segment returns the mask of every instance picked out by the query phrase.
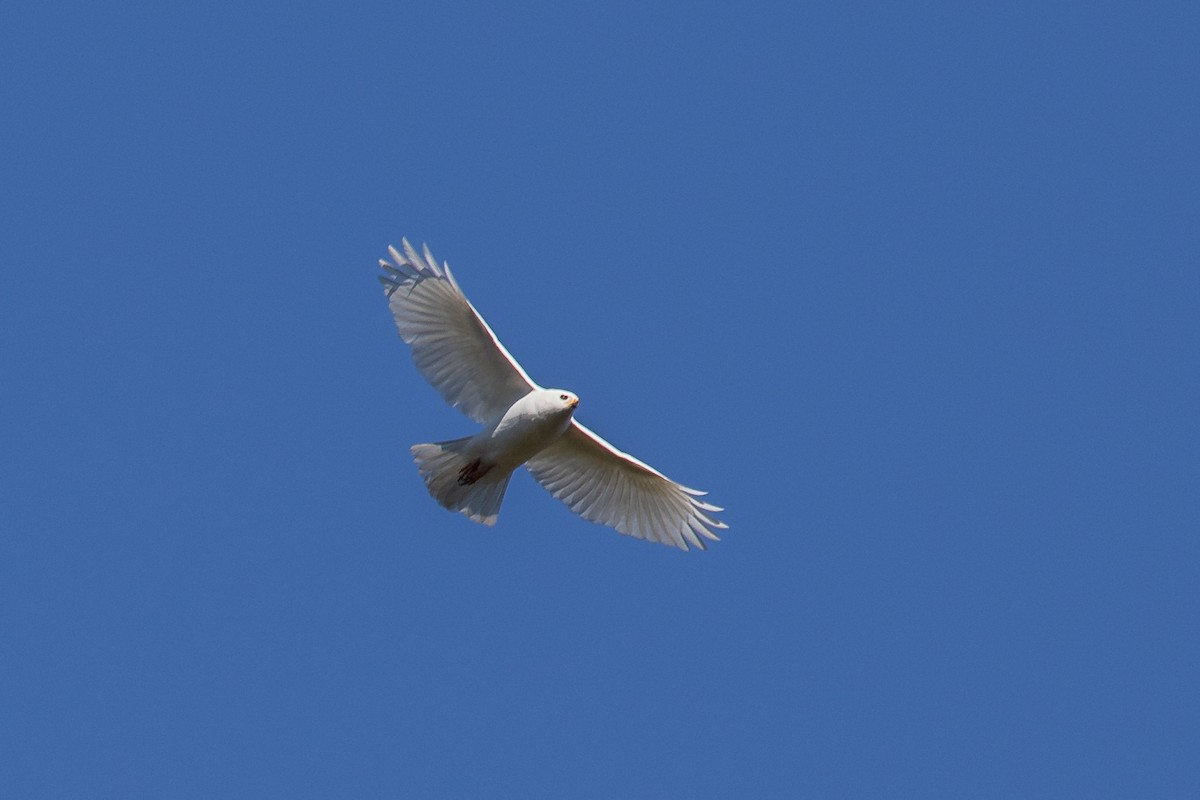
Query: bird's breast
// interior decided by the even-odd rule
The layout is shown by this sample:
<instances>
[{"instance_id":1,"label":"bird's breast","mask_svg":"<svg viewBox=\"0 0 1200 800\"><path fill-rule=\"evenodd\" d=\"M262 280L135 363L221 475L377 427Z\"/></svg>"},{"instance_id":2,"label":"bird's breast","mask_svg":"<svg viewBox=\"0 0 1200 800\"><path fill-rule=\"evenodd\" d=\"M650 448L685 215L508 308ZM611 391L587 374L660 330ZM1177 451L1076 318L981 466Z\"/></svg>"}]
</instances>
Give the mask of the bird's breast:
<instances>
[{"instance_id":1,"label":"bird's breast","mask_svg":"<svg viewBox=\"0 0 1200 800\"><path fill-rule=\"evenodd\" d=\"M490 457L499 465L515 469L558 439L570 424L570 414L549 416L524 413L510 409L510 413L505 415L487 436L485 447Z\"/></svg>"}]
</instances>

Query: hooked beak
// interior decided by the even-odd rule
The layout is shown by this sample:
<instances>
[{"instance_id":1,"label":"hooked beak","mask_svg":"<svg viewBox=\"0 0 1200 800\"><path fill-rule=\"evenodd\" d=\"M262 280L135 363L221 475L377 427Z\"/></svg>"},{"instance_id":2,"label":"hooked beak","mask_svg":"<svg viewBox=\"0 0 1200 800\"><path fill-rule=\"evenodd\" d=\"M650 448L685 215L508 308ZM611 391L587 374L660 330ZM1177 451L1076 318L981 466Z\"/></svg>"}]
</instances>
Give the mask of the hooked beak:
<instances>
[{"instance_id":1,"label":"hooked beak","mask_svg":"<svg viewBox=\"0 0 1200 800\"><path fill-rule=\"evenodd\" d=\"M574 397L569 403L569 407L573 410L577 408L580 402L578 397Z\"/></svg>"}]
</instances>

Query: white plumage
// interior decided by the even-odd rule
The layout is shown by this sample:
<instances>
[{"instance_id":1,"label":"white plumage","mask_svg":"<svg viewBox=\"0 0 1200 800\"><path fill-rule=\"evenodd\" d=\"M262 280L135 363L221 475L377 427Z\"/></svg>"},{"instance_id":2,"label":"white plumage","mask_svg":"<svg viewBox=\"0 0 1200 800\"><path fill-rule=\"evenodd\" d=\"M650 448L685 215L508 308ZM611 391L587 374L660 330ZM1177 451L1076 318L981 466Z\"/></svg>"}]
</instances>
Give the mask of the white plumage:
<instances>
[{"instance_id":1,"label":"white plumage","mask_svg":"<svg viewBox=\"0 0 1200 800\"><path fill-rule=\"evenodd\" d=\"M427 246L419 253L404 239L403 252L389 246L391 261L381 260L383 282L400 336L410 347L418 369L447 402L484 426L478 434L458 440L412 446L413 456L432 496L444 506L486 525L494 525L512 472L523 463L537 481L578 515L635 537L687 549L692 546L704 549L706 540L717 540L714 530L728 527L711 515L723 509L697 499L706 493L685 487L610 444L572 418L580 399L568 390L540 388L508 352L462 292L446 263L439 267Z\"/></svg>"}]
</instances>

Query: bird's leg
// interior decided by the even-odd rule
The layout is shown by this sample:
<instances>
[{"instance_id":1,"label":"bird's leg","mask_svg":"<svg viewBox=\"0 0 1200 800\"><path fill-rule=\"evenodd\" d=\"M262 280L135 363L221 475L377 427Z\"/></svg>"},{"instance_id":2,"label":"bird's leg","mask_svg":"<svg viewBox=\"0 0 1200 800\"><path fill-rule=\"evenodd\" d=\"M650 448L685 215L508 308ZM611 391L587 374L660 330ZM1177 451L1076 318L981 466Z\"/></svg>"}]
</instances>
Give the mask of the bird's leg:
<instances>
[{"instance_id":1,"label":"bird's leg","mask_svg":"<svg viewBox=\"0 0 1200 800\"><path fill-rule=\"evenodd\" d=\"M484 465L480 458L476 458L460 469L457 483L460 485L470 485L475 483L487 473L491 469L492 465Z\"/></svg>"}]
</instances>

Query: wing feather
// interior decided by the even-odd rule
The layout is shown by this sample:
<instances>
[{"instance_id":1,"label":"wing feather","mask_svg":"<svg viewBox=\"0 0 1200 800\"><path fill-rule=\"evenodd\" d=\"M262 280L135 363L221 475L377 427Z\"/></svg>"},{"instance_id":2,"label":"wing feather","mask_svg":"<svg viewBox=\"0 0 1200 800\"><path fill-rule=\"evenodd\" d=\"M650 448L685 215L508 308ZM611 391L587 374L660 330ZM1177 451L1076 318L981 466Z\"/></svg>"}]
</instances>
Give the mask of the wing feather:
<instances>
[{"instance_id":1,"label":"wing feather","mask_svg":"<svg viewBox=\"0 0 1200 800\"><path fill-rule=\"evenodd\" d=\"M389 300L389 306L401 337L410 347L416 366L447 402L478 422L483 423L495 418L519 398L538 387L499 341L491 329L463 294L447 265L440 267L427 246L420 253L404 238L401 250L389 245L390 261L380 260L384 273L380 276Z\"/></svg>"},{"instance_id":2,"label":"wing feather","mask_svg":"<svg viewBox=\"0 0 1200 800\"><path fill-rule=\"evenodd\" d=\"M570 428L553 444L525 464L535 479L573 511L585 519L607 525L626 535L673 545L687 551L690 546L705 549L705 540L718 541L715 530L728 527L705 512L721 512L719 507L696 499L705 493L682 486L643 462L616 448L578 422L573 421Z\"/></svg>"}]
</instances>

